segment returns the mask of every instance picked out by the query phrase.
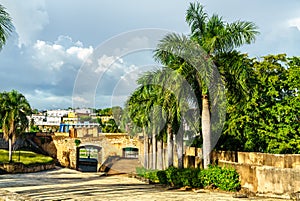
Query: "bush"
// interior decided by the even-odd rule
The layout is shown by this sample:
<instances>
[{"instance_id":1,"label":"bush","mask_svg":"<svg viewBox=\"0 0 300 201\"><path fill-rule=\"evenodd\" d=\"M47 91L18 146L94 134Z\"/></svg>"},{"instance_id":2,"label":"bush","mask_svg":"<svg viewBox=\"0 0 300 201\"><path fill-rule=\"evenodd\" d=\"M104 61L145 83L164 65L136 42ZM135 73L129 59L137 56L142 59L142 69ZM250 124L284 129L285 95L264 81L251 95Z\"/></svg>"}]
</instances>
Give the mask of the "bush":
<instances>
[{"instance_id":1,"label":"bush","mask_svg":"<svg viewBox=\"0 0 300 201\"><path fill-rule=\"evenodd\" d=\"M212 185L222 190L229 191L236 191L240 189L240 185L239 176L235 169L231 168L223 168L216 166L210 166L209 168L204 170L192 168L180 169L174 167L170 167L164 171L148 170L144 168L136 168L137 174L148 179L153 182L158 182L162 184L165 184L177 187L189 186L195 188L201 188Z\"/></svg>"},{"instance_id":2,"label":"bush","mask_svg":"<svg viewBox=\"0 0 300 201\"><path fill-rule=\"evenodd\" d=\"M166 171L157 171L157 175L159 182L159 183L164 184L168 184L168 180L167 176Z\"/></svg>"},{"instance_id":3,"label":"bush","mask_svg":"<svg viewBox=\"0 0 300 201\"><path fill-rule=\"evenodd\" d=\"M138 176L145 177L145 174L146 172L148 170L143 167L136 167L136 172Z\"/></svg>"},{"instance_id":4,"label":"bush","mask_svg":"<svg viewBox=\"0 0 300 201\"><path fill-rule=\"evenodd\" d=\"M159 180L157 176L157 171L153 170L148 170L147 172L146 170L145 177L145 178L149 179L151 182L155 182L155 183L159 182Z\"/></svg>"},{"instance_id":5,"label":"bush","mask_svg":"<svg viewBox=\"0 0 300 201\"><path fill-rule=\"evenodd\" d=\"M199 175L199 179L203 181L203 186L206 186L213 185L222 190L229 191L236 191L240 189L240 185L239 176L235 169L231 168L223 168L216 166L210 166L209 168L201 171Z\"/></svg>"}]
</instances>

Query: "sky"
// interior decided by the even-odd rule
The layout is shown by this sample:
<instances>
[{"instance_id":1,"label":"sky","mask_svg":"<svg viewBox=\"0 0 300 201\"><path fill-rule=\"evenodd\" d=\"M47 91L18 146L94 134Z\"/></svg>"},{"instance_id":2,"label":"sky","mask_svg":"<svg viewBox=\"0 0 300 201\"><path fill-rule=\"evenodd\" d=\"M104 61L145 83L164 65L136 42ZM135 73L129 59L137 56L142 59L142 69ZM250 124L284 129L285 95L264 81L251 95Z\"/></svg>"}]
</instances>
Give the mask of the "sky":
<instances>
[{"instance_id":1,"label":"sky","mask_svg":"<svg viewBox=\"0 0 300 201\"><path fill-rule=\"evenodd\" d=\"M185 0L153 0L149 1L131 0L122 1L112 0L87 0L83 1L77 0L0 0L0 2L12 17L15 30L0 53L0 91L8 91L15 89L24 94L32 107L41 110L74 107L91 107L100 108L122 105L128 96L136 86L135 81L142 72L158 68L158 64L151 57L158 41L167 33L171 32L189 34L189 28L185 21L185 14L190 2ZM283 1L275 0L229 0L225 1L211 0L203 0L201 2L209 15L216 14L223 16L224 21L231 22L238 20L251 21L258 25L260 33L255 43L241 47L239 51L246 52L252 57L258 57L270 54L286 53L290 56L300 56L300 1L296 0Z\"/></svg>"}]
</instances>

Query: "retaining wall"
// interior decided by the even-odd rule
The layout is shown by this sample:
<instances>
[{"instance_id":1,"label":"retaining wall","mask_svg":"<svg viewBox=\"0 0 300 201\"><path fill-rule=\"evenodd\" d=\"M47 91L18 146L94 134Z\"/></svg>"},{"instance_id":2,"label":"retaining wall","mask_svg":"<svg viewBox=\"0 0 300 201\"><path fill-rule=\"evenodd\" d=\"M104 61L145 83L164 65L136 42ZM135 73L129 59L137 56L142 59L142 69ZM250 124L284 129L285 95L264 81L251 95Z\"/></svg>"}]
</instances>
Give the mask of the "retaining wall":
<instances>
[{"instance_id":1,"label":"retaining wall","mask_svg":"<svg viewBox=\"0 0 300 201\"><path fill-rule=\"evenodd\" d=\"M242 187L248 188L249 190L257 195L285 198L289 199L293 193L300 192L300 154L273 154L250 152L217 151L213 151L211 157L212 164L217 164L220 166L229 166L235 168L239 174ZM196 149L192 147L187 147L185 150L185 158L184 156L185 167L199 167L196 161L201 159L201 149Z\"/></svg>"},{"instance_id":2,"label":"retaining wall","mask_svg":"<svg viewBox=\"0 0 300 201\"><path fill-rule=\"evenodd\" d=\"M12 164L6 163L2 164L0 164L0 169L6 173L26 173L35 172L52 169L56 168L54 163L48 164L43 164L37 165L27 166L21 163L14 163Z\"/></svg>"}]
</instances>

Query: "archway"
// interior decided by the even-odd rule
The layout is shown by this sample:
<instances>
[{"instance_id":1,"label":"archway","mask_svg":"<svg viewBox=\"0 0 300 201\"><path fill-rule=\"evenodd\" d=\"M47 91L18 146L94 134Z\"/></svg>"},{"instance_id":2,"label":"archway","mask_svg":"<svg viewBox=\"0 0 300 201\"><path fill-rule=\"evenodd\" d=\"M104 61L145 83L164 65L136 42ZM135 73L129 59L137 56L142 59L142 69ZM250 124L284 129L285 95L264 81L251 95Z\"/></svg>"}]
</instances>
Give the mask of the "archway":
<instances>
[{"instance_id":1,"label":"archway","mask_svg":"<svg viewBox=\"0 0 300 201\"><path fill-rule=\"evenodd\" d=\"M77 170L81 171L82 172L97 172L101 164L102 152L101 154L102 147L94 145L83 145L78 147L77 148Z\"/></svg>"},{"instance_id":2,"label":"archway","mask_svg":"<svg viewBox=\"0 0 300 201\"><path fill-rule=\"evenodd\" d=\"M122 150L122 154L124 158L138 158L139 153L139 149L135 147L124 147Z\"/></svg>"}]
</instances>

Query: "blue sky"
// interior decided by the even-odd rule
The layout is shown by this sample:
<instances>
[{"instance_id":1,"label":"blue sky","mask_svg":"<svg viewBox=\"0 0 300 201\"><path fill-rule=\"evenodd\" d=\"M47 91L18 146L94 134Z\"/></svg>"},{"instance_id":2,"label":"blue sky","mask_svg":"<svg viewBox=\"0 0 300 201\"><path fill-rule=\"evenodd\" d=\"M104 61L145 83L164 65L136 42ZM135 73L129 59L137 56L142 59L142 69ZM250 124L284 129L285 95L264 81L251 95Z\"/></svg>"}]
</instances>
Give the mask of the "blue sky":
<instances>
[{"instance_id":1,"label":"blue sky","mask_svg":"<svg viewBox=\"0 0 300 201\"><path fill-rule=\"evenodd\" d=\"M95 107L108 107L112 105L121 105L135 85L135 80L140 72L153 68L155 64L151 58L151 50L126 55L121 58L106 54L105 42L114 40L125 32L153 28L188 34L190 29L185 22L185 13L190 1L183 0L179 1L169 0L160 1L156 0L149 1L131 0L122 1L110 0L88 0L84 1L74 0L28 0L24 1L10 0L0 0L0 2L12 16L16 30L9 39L7 44L0 53L1 82L0 91L16 89L25 95L33 108L43 109L58 108L66 108L73 105L73 100L77 100L78 106L92 106L88 104L90 96L82 95L74 97L73 90L81 70L85 67L87 59L100 48L102 52L97 61L98 65L93 74L95 80L88 78L84 80L89 88L94 90ZM245 20L255 22L259 28L260 34L254 44L245 46L239 50L249 53L253 58L269 54L286 53L290 56L300 56L300 2L296 0L283 1L265 0L255 0L251 1L241 0L229 0L225 1L209 0L201 1L209 14L218 13L225 21ZM111 61L115 62L105 73L99 74ZM136 45L142 46L143 40L135 40Z\"/></svg>"}]
</instances>

